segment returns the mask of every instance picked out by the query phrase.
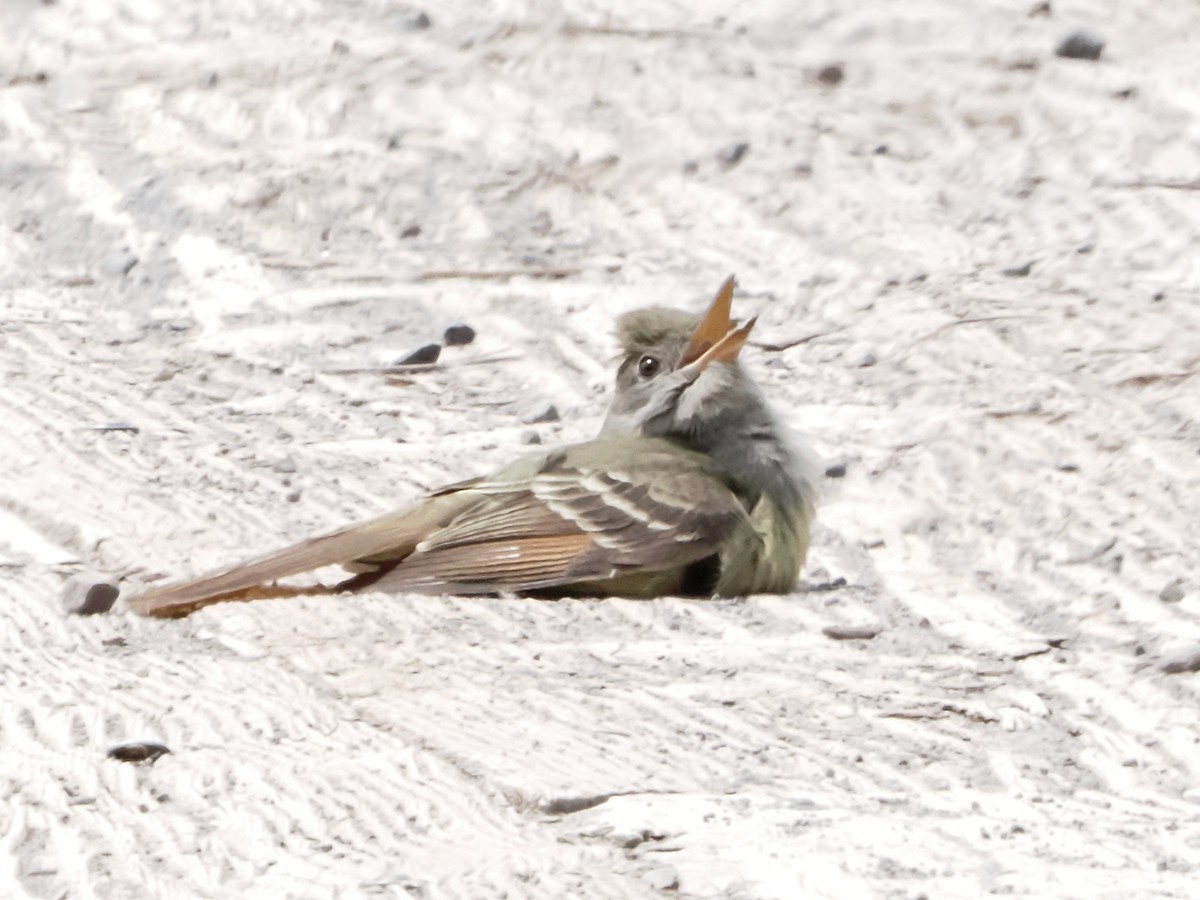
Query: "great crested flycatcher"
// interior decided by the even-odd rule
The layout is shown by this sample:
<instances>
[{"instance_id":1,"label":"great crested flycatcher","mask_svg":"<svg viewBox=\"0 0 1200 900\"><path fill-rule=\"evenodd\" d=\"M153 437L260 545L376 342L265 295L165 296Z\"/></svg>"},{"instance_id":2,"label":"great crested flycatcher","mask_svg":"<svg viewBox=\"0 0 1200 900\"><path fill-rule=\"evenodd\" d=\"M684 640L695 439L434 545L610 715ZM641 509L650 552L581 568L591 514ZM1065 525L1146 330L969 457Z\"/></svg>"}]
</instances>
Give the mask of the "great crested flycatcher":
<instances>
[{"instance_id":1,"label":"great crested flycatcher","mask_svg":"<svg viewBox=\"0 0 1200 900\"><path fill-rule=\"evenodd\" d=\"M175 617L212 603L361 589L466 594L513 592L545 596L738 596L758 592L785 593L794 588L809 545L815 489L759 392L736 360L756 320L740 325L729 318L734 279L727 279L703 317L661 307L634 311L618 320L623 351L614 401L600 435L592 441L522 458L494 474L444 487L415 505L186 582L154 589L130 600L130 607L143 615ZM275 581L337 563L360 573L334 586L288 587Z\"/></svg>"}]
</instances>

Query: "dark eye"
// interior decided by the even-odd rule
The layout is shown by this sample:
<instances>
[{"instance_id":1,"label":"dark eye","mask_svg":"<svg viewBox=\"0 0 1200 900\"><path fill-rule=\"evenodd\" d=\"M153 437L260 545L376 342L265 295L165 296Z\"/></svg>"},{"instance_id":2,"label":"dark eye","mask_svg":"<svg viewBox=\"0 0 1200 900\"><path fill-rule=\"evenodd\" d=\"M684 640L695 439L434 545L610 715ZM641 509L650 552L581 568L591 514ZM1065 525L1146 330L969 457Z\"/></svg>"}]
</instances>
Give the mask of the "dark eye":
<instances>
[{"instance_id":1,"label":"dark eye","mask_svg":"<svg viewBox=\"0 0 1200 900\"><path fill-rule=\"evenodd\" d=\"M660 366L659 360L655 356L645 355L639 360L638 367L638 372L641 377L646 378L652 378L658 373Z\"/></svg>"}]
</instances>

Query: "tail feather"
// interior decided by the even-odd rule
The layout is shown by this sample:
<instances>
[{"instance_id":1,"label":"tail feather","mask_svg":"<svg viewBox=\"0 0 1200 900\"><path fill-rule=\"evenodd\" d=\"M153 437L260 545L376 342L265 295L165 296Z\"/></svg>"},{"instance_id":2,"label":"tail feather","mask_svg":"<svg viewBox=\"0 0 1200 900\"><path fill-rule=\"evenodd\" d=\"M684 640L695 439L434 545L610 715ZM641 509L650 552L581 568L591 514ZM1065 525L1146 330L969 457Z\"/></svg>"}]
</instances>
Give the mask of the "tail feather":
<instances>
[{"instance_id":1,"label":"tail feather","mask_svg":"<svg viewBox=\"0 0 1200 900\"><path fill-rule=\"evenodd\" d=\"M188 581L153 589L129 600L129 608L142 615L156 617L180 617L215 602L252 600L336 592L339 586L292 587L274 584L279 580L328 566L364 561L382 566L405 559L430 530L440 526L462 506L464 495L452 494L434 498L419 506L395 512L341 529Z\"/></svg>"}]
</instances>

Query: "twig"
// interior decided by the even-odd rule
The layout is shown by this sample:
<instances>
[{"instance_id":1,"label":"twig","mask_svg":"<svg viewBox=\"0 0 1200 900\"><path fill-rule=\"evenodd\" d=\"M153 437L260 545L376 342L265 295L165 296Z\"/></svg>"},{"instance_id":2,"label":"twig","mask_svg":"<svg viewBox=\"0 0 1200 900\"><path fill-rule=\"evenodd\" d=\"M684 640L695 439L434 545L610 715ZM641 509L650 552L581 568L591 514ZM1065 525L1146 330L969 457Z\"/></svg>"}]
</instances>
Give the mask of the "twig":
<instances>
[{"instance_id":1,"label":"twig","mask_svg":"<svg viewBox=\"0 0 1200 900\"><path fill-rule=\"evenodd\" d=\"M799 338L774 343L750 341L751 346L769 352L781 352L845 330L844 328L837 328L829 331L818 332Z\"/></svg>"},{"instance_id":2,"label":"twig","mask_svg":"<svg viewBox=\"0 0 1200 900\"><path fill-rule=\"evenodd\" d=\"M1025 315L1007 314L1001 315L977 317L956 320L951 322L945 323L927 334L914 340L913 344L934 338L943 332L958 326L976 324L1004 320L1029 318Z\"/></svg>"},{"instance_id":3,"label":"twig","mask_svg":"<svg viewBox=\"0 0 1200 900\"><path fill-rule=\"evenodd\" d=\"M1107 182L1108 186L1116 188L1131 189L1147 189L1158 188L1171 190L1200 191L1200 178L1186 181L1177 181L1150 179L1139 179L1127 182Z\"/></svg>"},{"instance_id":4,"label":"twig","mask_svg":"<svg viewBox=\"0 0 1200 900\"><path fill-rule=\"evenodd\" d=\"M507 280L512 278L523 277L551 279L559 279L580 274L583 270L579 267L565 266L560 267L546 266L534 266L487 270L466 270L454 269L426 271L417 276L417 281L426 281L455 279L476 280Z\"/></svg>"},{"instance_id":5,"label":"twig","mask_svg":"<svg viewBox=\"0 0 1200 900\"><path fill-rule=\"evenodd\" d=\"M522 356L515 354L478 357L457 361L451 366L441 363L408 364L379 367L365 367L323 370L321 374L346 376L368 374L394 376L422 373L459 366L482 365L521 360Z\"/></svg>"}]
</instances>

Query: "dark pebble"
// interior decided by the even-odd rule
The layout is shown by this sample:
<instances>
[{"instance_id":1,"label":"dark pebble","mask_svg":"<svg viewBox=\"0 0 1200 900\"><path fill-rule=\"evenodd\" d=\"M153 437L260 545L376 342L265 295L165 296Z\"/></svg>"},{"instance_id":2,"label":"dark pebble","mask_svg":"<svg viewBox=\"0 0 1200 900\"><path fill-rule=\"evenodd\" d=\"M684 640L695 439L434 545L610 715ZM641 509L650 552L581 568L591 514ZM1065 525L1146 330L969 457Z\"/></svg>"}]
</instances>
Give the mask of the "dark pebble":
<instances>
[{"instance_id":1,"label":"dark pebble","mask_svg":"<svg viewBox=\"0 0 1200 900\"><path fill-rule=\"evenodd\" d=\"M834 640L870 640L877 636L884 629L870 626L828 626L823 629L823 634Z\"/></svg>"},{"instance_id":2,"label":"dark pebble","mask_svg":"<svg viewBox=\"0 0 1200 900\"><path fill-rule=\"evenodd\" d=\"M827 466L824 473L827 478L838 479L845 477L847 473L847 464L843 462L838 462Z\"/></svg>"},{"instance_id":3,"label":"dark pebble","mask_svg":"<svg viewBox=\"0 0 1200 900\"><path fill-rule=\"evenodd\" d=\"M419 11L416 15L410 18L406 24L406 28L413 31L429 29L432 25L431 18L423 11Z\"/></svg>"},{"instance_id":4,"label":"dark pebble","mask_svg":"<svg viewBox=\"0 0 1200 900\"><path fill-rule=\"evenodd\" d=\"M523 420L526 424L535 424L555 422L560 420L560 415L555 405L551 404L533 412L526 416Z\"/></svg>"},{"instance_id":5,"label":"dark pebble","mask_svg":"<svg viewBox=\"0 0 1200 900\"><path fill-rule=\"evenodd\" d=\"M444 341L447 346L462 346L471 344L474 340L476 336L475 330L467 324L457 324L447 328L444 333Z\"/></svg>"},{"instance_id":6,"label":"dark pebble","mask_svg":"<svg viewBox=\"0 0 1200 900\"><path fill-rule=\"evenodd\" d=\"M1161 668L1163 672L1169 674L1182 674L1200 672L1200 650L1192 650L1164 663Z\"/></svg>"},{"instance_id":7,"label":"dark pebble","mask_svg":"<svg viewBox=\"0 0 1200 900\"><path fill-rule=\"evenodd\" d=\"M540 434L535 430L530 429L523 432L520 439L523 444L530 445L540 445L542 442Z\"/></svg>"},{"instance_id":8,"label":"dark pebble","mask_svg":"<svg viewBox=\"0 0 1200 900\"><path fill-rule=\"evenodd\" d=\"M397 361L396 365L411 365L432 364L437 362L440 356L441 348L441 344L433 343L422 347L414 351L407 356Z\"/></svg>"},{"instance_id":9,"label":"dark pebble","mask_svg":"<svg viewBox=\"0 0 1200 900\"><path fill-rule=\"evenodd\" d=\"M1045 0L1037 3L1028 11L1028 17L1047 17L1051 15L1052 11L1051 3Z\"/></svg>"},{"instance_id":10,"label":"dark pebble","mask_svg":"<svg viewBox=\"0 0 1200 900\"><path fill-rule=\"evenodd\" d=\"M93 573L81 573L70 578L64 585L61 597L64 610L69 614L80 615L93 615L107 613L112 607L119 595L119 588L114 584Z\"/></svg>"},{"instance_id":11,"label":"dark pebble","mask_svg":"<svg viewBox=\"0 0 1200 900\"><path fill-rule=\"evenodd\" d=\"M839 64L829 64L822 67L816 72L815 77L816 81L821 84L828 87L835 87L841 84L845 77L845 73L843 67Z\"/></svg>"},{"instance_id":12,"label":"dark pebble","mask_svg":"<svg viewBox=\"0 0 1200 900\"><path fill-rule=\"evenodd\" d=\"M607 802L611 795L603 794L592 796L555 798L544 803L541 808L542 813L549 815L567 815L593 808Z\"/></svg>"},{"instance_id":13,"label":"dark pebble","mask_svg":"<svg viewBox=\"0 0 1200 900\"><path fill-rule=\"evenodd\" d=\"M1023 264L1008 267L1001 270L1002 274L1008 277L1016 278L1020 278L1029 276L1032 270L1034 263L1031 261Z\"/></svg>"},{"instance_id":14,"label":"dark pebble","mask_svg":"<svg viewBox=\"0 0 1200 900\"><path fill-rule=\"evenodd\" d=\"M1158 596L1161 601L1167 603L1180 603L1184 598L1186 593L1182 579L1176 579L1165 586L1160 592Z\"/></svg>"},{"instance_id":15,"label":"dark pebble","mask_svg":"<svg viewBox=\"0 0 1200 900\"><path fill-rule=\"evenodd\" d=\"M732 168L736 166L744 159L750 148L749 142L740 142L722 149L717 153L717 158L721 165L726 168Z\"/></svg>"},{"instance_id":16,"label":"dark pebble","mask_svg":"<svg viewBox=\"0 0 1200 900\"><path fill-rule=\"evenodd\" d=\"M400 236L403 239L409 239L417 237L421 234L421 227L417 224L411 224L404 228ZM393 149L390 144L389 145L389 149Z\"/></svg>"},{"instance_id":17,"label":"dark pebble","mask_svg":"<svg viewBox=\"0 0 1200 900\"><path fill-rule=\"evenodd\" d=\"M145 762L153 763L162 756L171 752L165 745L153 742L129 742L111 747L107 753L108 758L115 759L122 762L140 763Z\"/></svg>"},{"instance_id":18,"label":"dark pebble","mask_svg":"<svg viewBox=\"0 0 1200 900\"><path fill-rule=\"evenodd\" d=\"M1077 29L1065 37L1057 46L1055 51L1056 57L1094 61L1099 59L1106 42L1096 34L1085 29Z\"/></svg>"},{"instance_id":19,"label":"dark pebble","mask_svg":"<svg viewBox=\"0 0 1200 900\"><path fill-rule=\"evenodd\" d=\"M103 273L114 276L125 276L136 266L139 260L137 256L124 250L107 255L100 263L100 268Z\"/></svg>"}]
</instances>

